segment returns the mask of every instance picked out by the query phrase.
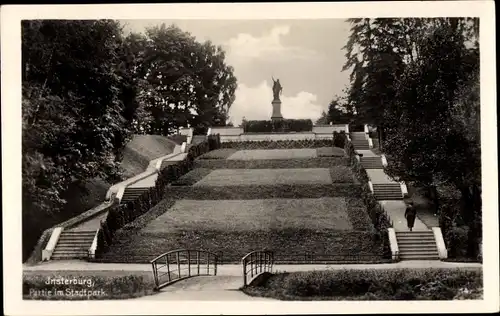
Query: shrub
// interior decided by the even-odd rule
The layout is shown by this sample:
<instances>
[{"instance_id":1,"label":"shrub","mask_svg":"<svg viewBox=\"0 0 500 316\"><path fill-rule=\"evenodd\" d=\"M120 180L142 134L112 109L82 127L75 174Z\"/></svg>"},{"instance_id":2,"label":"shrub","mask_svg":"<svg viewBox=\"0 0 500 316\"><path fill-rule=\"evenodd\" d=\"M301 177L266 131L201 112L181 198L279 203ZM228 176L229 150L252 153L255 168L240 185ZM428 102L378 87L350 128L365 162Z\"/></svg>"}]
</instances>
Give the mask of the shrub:
<instances>
[{"instance_id":1,"label":"shrub","mask_svg":"<svg viewBox=\"0 0 500 316\"><path fill-rule=\"evenodd\" d=\"M231 142L225 142L221 144L221 148L232 148L241 150L262 149L279 149L312 148L325 147L332 146L332 140L326 139L308 139L306 140L293 140L271 141L253 141Z\"/></svg>"},{"instance_id":2,"label":"shrub","mask_svg":"<svg viewBox=\"0 0 500 316\"><path fill-rule=\"evenodd\" d=\"M347 158L341 157L322 157L320 158L283 159L270 159L248 160L233 160L211 159L199 159L195 160L194 165L195 168L224 169L277 169L284 168L288 169L297 168L329 168L332 166L349 166L349 162Z\"/></svg>"},{"instance_id":3,"label":"shrub","mask_svg":"<svg viewBox=\"0 0 500 316\"><path fill-rule=\"evenodd\" d=\"M339 132L335 131L333 133L333 145L334 147L343 148L345 147L346 137L345 132L343 131Z\"/></svg>"},{"instance_id":4,"label":"shrub","mask_svg":"<svg viewBox=\"0 0 500 316\"><path fill-rule=\"evenodd\" d=\"M255 120L247 121L243 123L243 128L245 133L278 133L297 132L312 131L313 124L310 119L286 119L277 121L267 120Z\"/></svg>"},{"instance_id":5,"label":"shrub","mask_svg":"<svg viewBox=\"0 0 500 316\"><path fill-rule=\"evenodd\" d=\"M362 197L370 217L375 228L379 233L380 237L383 238L385 244L386 231L391 225L384 211L371 192L368 184L369 178L365 170L357 159L354 147L350 141L347 141L346 135L338 133L338 138L343 138L343 141L338 141L344 143L344 150L349 157L351 168L355 176L361 184L362 192Z\"/></svg>"},{"instance_id":6,"label":"shrub","mask_svg":"<svg viewBox=\"0 0 500 316\"><path fill-rule=\"evenodd\" d=\"M468 240L468 227L466 226L457 227L455 226L448 230L445 236L445 241L447 248L449 258L465 257L467 248Z\"/></svg>"},{"instance_id":7,"label":"shrub","mask_svg":"<svg viewBox=\"0 0 500 316\"><path fill-rule=\"evenodd\" d=\"M464 287L478 289L482 288L482 270L438 269L421 269L415 270L397 269L356 270L314 271L278 274L274 275L257 291L250 286L243 290L250 295L254 294L275 297L282 299L324 299L328 297L335 299L395 300L449 300L454 298L457 294L462 292Z\"/></svg>"}]
</instances>

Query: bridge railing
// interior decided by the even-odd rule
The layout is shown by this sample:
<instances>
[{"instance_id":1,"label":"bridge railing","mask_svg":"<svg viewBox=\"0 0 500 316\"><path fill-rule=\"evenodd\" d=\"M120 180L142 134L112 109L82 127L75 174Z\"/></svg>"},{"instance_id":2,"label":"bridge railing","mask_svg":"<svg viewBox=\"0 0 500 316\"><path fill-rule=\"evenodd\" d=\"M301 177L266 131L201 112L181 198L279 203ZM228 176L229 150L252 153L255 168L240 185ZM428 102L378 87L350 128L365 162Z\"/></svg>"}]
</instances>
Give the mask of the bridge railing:
<instances>
[{"instance_id":1,"label":"bridge railing","mask_svg":"<svg viewBox=\"0 0 500 316\"><path fill-rule=\"evenodd\" d=\"M254 279L261 274L265 272L272 272L272 268L274 263L274 253L271 251L254 251L249 253L245 256L241 260L243 268L243 282L246 287Z\"/></svg>"},{"instance_id":2,"label":"bridge railing","mask_svg":"<svg viewBox=\"0 0 500 316\"><path fill-rule=\"evenodd\" d=\"M200 276L217 275L217 270L218 256L214 253L204 250L181 249L169 251L151 260L153 275L156 291L170 284L180 280L195 276Z\"/></svg>"}]
</instances>

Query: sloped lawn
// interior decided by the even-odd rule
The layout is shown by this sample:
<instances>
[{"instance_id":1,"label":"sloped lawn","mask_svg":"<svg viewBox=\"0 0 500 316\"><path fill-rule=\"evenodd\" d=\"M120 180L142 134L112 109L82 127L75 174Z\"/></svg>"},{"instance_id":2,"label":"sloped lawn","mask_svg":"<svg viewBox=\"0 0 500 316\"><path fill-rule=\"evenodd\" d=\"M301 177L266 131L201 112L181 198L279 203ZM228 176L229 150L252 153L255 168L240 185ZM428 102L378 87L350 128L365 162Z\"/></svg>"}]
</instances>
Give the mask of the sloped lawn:
<instances>
[{"instance_id":1,"label":"sloped lawn","mask_svg":"<svg viewBox=\"0 0 500 316\"><path fill-rule=\"evenodd\" d=\"M248 252L265 248L275 251L277 259L287 262L301 260L306 257L328 255L327 260L335 257L350 256L354 262L361 260L376 261L382 259L382 244L371 231L371 224L365 210L359 206L362 202L355 199L335 198L312 199L231 200L219 200L209 201L195 200L165 201L146 214L131 226L127 226L118 233L113 245L101 260L121 262L147 262L159 254L174 249L181 248L204 249L220 253L223 262L237 262Z\"/></svg>"}]
</instances>

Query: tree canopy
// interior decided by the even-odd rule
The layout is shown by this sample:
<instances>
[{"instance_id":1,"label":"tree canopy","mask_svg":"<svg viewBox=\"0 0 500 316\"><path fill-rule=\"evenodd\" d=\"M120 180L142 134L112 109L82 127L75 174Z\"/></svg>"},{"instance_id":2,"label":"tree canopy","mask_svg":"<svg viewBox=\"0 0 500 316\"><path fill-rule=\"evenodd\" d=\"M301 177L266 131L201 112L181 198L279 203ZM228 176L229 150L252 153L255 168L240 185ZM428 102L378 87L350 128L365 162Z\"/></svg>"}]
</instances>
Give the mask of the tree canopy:
<instances>
[{"instance_id":1,"label":"tree canopy","mask_svg":"<svg viewBox=\"0 0 500 316\"><path fill-rule=\"evenodd\" d=\"M479 70L478 19L460 18L434 18L425 19L410 18L406 19L350 19L351 34L345 47L347 60L344 69L351 71L351 85L347 93L349 102L357 110L359 123L367 123L377 126L382 133L381 138L384 152L389 158L387 173L395 179L426 187L452 186L460 190L468 224L472 232L469 240L472 245L478 237L477 221L481 211L480 193L481 181L479 115ZM470 253L475 253L471 247Z\"/></svg>"},{"instance_id":2,"label":"tree canopy","mask_svg":"<svg viewBox=\"0 0 500 316\"><path fill-rule=\"evenodd\" d=\"M43 229L37 222L40 216L60 212L66 202L64 195L70 185L79 184L96 177L113 183L121 179L120 163L124 147L134 133L169 135L177 131L179 127L189 125L199 132L211 125L225 125L228 111L234 99L236 83L232 68L225 63L225 51L209 42L199 43L194 37L174 26L149 28L143 33L126 34L119 22L112 20L31 20L22 22L22 135L23 221L24 229Z\"/></svg>"}]
</instances>

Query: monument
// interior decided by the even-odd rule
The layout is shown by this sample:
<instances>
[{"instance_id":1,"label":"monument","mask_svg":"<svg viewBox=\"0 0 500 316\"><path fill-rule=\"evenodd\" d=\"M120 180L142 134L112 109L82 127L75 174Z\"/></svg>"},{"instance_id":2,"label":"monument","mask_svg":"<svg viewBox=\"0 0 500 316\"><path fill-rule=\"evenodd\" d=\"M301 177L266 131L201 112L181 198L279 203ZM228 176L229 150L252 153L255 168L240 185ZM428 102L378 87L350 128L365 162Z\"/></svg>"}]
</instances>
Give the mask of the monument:
<instances>
[{"instance_id":1,"label":"monument","mask_svg":"<svg viewBox=\"0 0 500 316\"><path fill-rule=\"evenodd\" d=\"M274 81L274 77L272 78L273 82L273 88L272 86L273 94L273 98L272 105L273 109L272 113L271 120L275 121L276 120L281 120L284 118L283 117L281 113L281 103L280 96L282 91L282 87L279 81L279 79L275 80Z\"/></svg>"}]
</instances>

